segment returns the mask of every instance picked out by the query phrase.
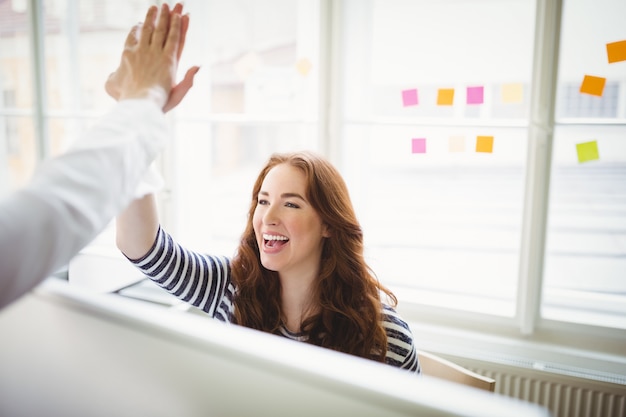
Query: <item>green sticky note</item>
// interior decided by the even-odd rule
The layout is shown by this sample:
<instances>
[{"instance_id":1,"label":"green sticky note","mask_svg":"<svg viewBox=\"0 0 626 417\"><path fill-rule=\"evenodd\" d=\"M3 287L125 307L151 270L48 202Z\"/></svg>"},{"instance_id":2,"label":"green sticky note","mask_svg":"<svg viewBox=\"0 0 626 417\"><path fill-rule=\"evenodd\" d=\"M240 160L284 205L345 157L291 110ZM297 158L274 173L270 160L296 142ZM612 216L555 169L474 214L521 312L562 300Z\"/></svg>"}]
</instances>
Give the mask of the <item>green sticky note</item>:
<instances>
[{"instance_id":1,"label":"green sticky note","mask_svg":"<svg viewBox=\"0 0 626 417\"><path fill-rule=\"evenodd\" d=\"M599 160L599 155L597 141L592 141L576 144L577 153L578 155L578 159L579 163L590 162L588 161Z\"/></svg>"}]
</instances>

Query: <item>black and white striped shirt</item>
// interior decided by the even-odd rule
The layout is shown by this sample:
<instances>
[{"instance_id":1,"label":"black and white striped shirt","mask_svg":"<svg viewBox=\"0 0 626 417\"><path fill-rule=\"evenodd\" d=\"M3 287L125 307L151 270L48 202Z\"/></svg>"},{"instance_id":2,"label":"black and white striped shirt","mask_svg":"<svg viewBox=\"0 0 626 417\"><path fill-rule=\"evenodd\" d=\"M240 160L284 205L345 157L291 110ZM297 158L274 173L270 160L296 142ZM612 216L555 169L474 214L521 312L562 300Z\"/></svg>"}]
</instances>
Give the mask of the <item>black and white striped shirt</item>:
<instances>
[{"instance_id":1,"label":"black and white striped shirt","mask_svg":"<svg viewBox=\"0 0 626 417\"><path fill-rule=\"evenodd\" d=\"M234 315L233 296L236 290L231 280L230 261L227 257L206 255L188 250L179 245L160 227L157 237L150 251L143 257L137 260L131 260L140 270L160 286L180 299L202 310L212 317L224 322L232 322ZM383 324L389 339L385 363L420 374L420 368L412 335L408 325L391 306L384 305ZM291 332L282 326L280 330L281 335L293 340L304 341L306 337Z\"/></svg>"}]
</instances>

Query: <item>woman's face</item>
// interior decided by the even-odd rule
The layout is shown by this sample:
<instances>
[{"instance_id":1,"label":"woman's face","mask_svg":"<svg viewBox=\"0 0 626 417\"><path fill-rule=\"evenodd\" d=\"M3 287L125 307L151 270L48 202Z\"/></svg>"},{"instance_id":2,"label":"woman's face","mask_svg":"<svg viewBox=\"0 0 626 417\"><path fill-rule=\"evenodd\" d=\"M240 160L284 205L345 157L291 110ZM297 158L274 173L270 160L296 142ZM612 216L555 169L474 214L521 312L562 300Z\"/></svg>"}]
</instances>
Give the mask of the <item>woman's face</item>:
<instances>
[{"instance_id":1,"label":"woman's face","mask_svg":"<svg viewBox=\"0 0 626 417\"><path fill-rule=\"evenodd\" d=\"M253 225L260 252L261 263L266 268L273 271L277 271L282 278L290 276L303 276L318 272L320 263L323 239L328 236L326 227L317 213L306 198L307 192L305 174L298 169L287 164L280 164L271 169L266 176L259 191L257 204L253 218Z\"/></svg>"}]
</instances>

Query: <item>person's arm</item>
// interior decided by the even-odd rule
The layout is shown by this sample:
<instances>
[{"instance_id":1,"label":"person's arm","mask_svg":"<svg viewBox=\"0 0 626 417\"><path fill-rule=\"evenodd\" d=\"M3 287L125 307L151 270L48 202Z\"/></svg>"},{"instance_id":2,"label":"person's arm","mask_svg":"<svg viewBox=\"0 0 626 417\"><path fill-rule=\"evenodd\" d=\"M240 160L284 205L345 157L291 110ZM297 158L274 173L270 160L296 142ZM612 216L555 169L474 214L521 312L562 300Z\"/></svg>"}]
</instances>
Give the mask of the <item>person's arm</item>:
<instances>
[{"instance_id":1,"label":"person's arm","mask_svg":"<svg viewBox=\"0 0 626 417\"><path fill-rule=\"evenodd\" d=\"M65 264L85 245L91 241L132 198L139 180L163 146L167 135L167 128L162 110L169 99L177 67L182 25L180 13L171 13L165 3L157 20L157 7L150 7L139 40L125 44L123 64L126 70L120 82L120 102L113 111L103 118L66 153L42 164L29 185L7 197L0 205L0 308L24 294L46 277Z\"/></svg>"},{"instance_id":2,"label":"person's arm","mask_svg":"<svg viewBox=\"0 0 626 417\"><path fill-rule=\"evenodd\" d=\"M155 240L159 225L159 219L154 194L150 193L134 201L122 212L116 217L116 243L121 252L130 259L137 259L143 256L151 247ZM183 80L173 87L168 100L163 107L163 111L167 112L178 105L193 84L193 79L200 67L194 66L187 71ZM105 85L105 89L110 96L116 100L120 99L122 82L126 75L127 68L124 64L124 57L118 69L109 76ZM188 23L188 14L181 17L182 35L180 42L181 47L176 58L180 60L180 54L184 46ZM127 42L131 43L136 42L140 33L136 27L130 33ZM178 3L173 10L182 13L182 6Z\"/></svg>"},{"instance_id":3,"label":"person's arm","mask_svg":"<svg viewBox=\"0 0 626 417\"><path fill-rule=\"evenodd\" d=\"M127 100L120 102L117 107L88 132L90 146L83 145L41 165L29 185L11 195L0 204L0 308L27 292L47 276L65 264L83 247L91 241L132 198L136 185L151 162L161 149L167 139L167 126L161 109L150 100Z\"/></svg>"},{"instance_id":4,"label":"person's arm","mask_svg":"<svg viewBox=\"0 0 626 417\"><path fill-rule=\"evenodd\" d=\"M119 249L125 256L133 260L143 257L152 247L156 238L159 225L159 221L154 194L148 194L143 197L132 201L116 218L116 242Z\"/></svg>"}]
</instances>

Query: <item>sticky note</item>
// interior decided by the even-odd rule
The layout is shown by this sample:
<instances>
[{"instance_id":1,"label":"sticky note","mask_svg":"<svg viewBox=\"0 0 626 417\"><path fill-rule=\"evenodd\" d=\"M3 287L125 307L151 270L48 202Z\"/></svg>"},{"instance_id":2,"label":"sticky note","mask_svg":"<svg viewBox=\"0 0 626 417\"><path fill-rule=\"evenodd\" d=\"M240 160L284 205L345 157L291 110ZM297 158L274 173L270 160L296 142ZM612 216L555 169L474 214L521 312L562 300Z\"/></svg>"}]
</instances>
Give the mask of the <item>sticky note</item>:
<instances>
[{"instance_id":1,"label":"sticky note","mask_svg":"<svg viewBox=\"0 0 626 417\"><path fill-rule=\"evenodd\" d=\"M476 86L472 87L467 87L466 92L466 96L467 104L482 104L483 102L484 91L484 87L480 86Z\"/></svg>"},{"instance_id":2,"label":"sticky note","mask_svg":"<svg viewBox=\"0 0 626 417\"><path fill-rule=\"evenodd\" d=\"M426 139L424 138L413 138L412 141L412 153L426 153Z\"/></svg>"},{"instance_id":3,"label":"sticky note","mask_svg":"<svg viewBox=\"0 0 626 417\"><path fill-rule=\"evenodd\" d=\"M606 81L606 79L602 77L598 77L589 75L585 75L582 83L580 87L580 93L583 93L598 96L602 96L604 88Z\"/></svg>"},{"instance_id":4,"label":"sticky note","mask_svg":"<svg viewBox=\"0 0 626 417\"><path fill-rule=\"evenodd\" d=\"M312 67L312 65L311 61L306 58L300 58L296 63L296 69L299 74L303 76L307 76L309 73Z\"/></svg>"},{"instance_id":5,"label":"sticky note","mask_svg":"<svg viewBox=\"0 0 626 417\"><path fill-rule=\"evenodd\" d=\"M454 89L438 89L437 104L438 105L453 105L454 99Z\"/></svg>"},{"instance_id":6,"label":"sticky note","mask_svg":"<svg viewBox=\"0 0 626 417\"><path fill-rule=\"evenodd\" d=\"M626 40L616 42L608 43L607 42L606 46L608 62L613 63L622 61L626 61Z\"/></svg>"},{"instance_id":7,"label":"sticky note","mask_svg":"<svg viewBox=\"0 0 626 417\"><path fill-rule=\"evenodd\" d=\"M418 105L418 93L417 89L408 89L402 91L402 94L403 106L413 106Z\"/></svg>"},{"instance_id":8,"label":"sticky note","mask_svg":"<svg viewBox=\"0 0 626 417\"><path fill-rule=\"evenodd\" d=\"M476 152L485 153L492 153L493 149L493 136L477 136L476 145Z\"/></svg>"},{"instance_id":9,"label":"sticky note","mask_svg":"<svg viewBox=\"0 0 626 417\"><path fill-rule=\"evenodd\" d=\"M465 152L465 137L461 136L452 136L448 138L448 144L449 152L456 153L461 152Z\"/></svg>"},{"instance_id":10,"label":"sticky note","mask_svg":"<svg viewBox=\"0 0 626 417\"><path fill-rule=\"evenodd\" d=\"M261 64L260 58L255 52L249 52L240 58L233 64L233 68L236 74L240 79L245 80L253 73L258 69Z\"/></svg>"},{"instance_id":11,"label":"sticky note","mask_svg":"<svg viewBox=\"0 0 626 417\"><path fill-rule=\"evenodd\" d=\"M519 103L523 102L523 85L520 83L508 83L501 86L501 98L503 103Z\"/></svg>"},{"instance_id":12,"label":"sticky note","mask_svg":"<svg viewBox=\"0 0 626 417\"><path fill-rule=\"evenodd\" d=\"M599 155L597 141L593 141L576 144L576 147L578 158L579 163L582 163L595 160L599 160Z\"/></svg>"}]
</instances>

